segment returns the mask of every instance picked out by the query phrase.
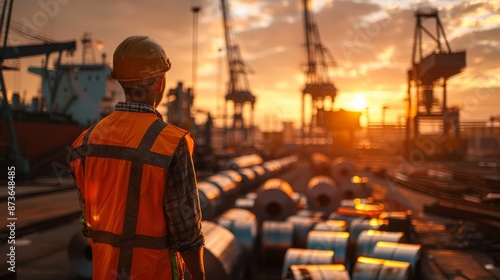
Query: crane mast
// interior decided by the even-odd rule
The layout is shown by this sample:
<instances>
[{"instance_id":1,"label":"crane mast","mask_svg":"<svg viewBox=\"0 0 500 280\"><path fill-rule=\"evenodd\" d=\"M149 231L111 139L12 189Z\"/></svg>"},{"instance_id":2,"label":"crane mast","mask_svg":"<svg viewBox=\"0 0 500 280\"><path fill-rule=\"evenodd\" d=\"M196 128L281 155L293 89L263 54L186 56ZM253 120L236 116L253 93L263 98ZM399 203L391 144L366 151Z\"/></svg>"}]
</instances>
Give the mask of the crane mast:
<instances>
[{"instance_id":1,"label":"crane mast","mask_svg":"<svg viewBox=\"0 0 500 280\"><path fill-rule=\"evenodd\" d=\"M337 89L331 81L329 74L329 67L334 66L335 64L333 57L326 47L321 43L319 32L311 11L311 5L309 0L303 0L304 10L304 20L305 42L306 55L307 59L305 72L306 76L306 84L302 92L302 135L304 139L307 130L309 137L312 137L315 131L319 129L326 133L325 128L325 123L322 112L324 110L323 105L326 98L331 98L332 105L337 93ZM307 128L305 117L305 99L307 95L311 96L311 111L309 127Z\"/></svg>"},{"instance_id":2,"label":"crane mast","mask_svg":"<svg viewBox=\"0 0 500 280\"><path fill-rule=\"evenodd\" d=\"M253 111L256 98L250 91L247 75L249 72L248 67L242 59L239 46L236 42L231 27L229 8L226 0L221 0L221 5L223 17L223 25L225 38L229 75L227 94L225 95L226 105L224 109L226 112L228 103L231 100L234 106L231 126L225 125L225 138L226 146L235 146L246 141L251 143L253 141L251 133L253 129ZM243 116L243 107L247 104L251 105L251 113L249 125L245 123Z\"/></svg>"}]
</instances>

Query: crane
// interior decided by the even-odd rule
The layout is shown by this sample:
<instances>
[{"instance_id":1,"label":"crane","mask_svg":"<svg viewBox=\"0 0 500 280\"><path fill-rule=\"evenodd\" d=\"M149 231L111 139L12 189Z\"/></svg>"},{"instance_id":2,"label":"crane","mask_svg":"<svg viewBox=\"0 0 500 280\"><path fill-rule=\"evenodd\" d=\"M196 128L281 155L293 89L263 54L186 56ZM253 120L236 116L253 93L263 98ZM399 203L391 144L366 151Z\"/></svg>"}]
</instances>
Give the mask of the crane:
<instances>
[{"instance_id":1,"label":"crane","mask_svg":"<svg viewBox=\"0 0 500 280\"><path fill-rule=\"evenodd\" d=\"M223 23L229 74L229 79L227 93L225 96L226 104L224 110L227 110L227 104L229 101L233 102L233 111L232 124L229 128L225 123L225 132L226 146L235 146L245 141L251 142L253 141L251 133L253 129L253 112L256 99L250 90L247 74L251 72L249 68L245 63L242 58L239 46L236 42L232 29L228 4L226 0L221 0L221 6L223 17ZM248 127L243 117L243 107L248 103L251 107L251 112L250 121Z\"/></svg>"},{"instance_id":2,"label":"crane","mask_svg":"<svg viewBox=\"0 0 500 280\"><path fill-rule=\"evenodd\" d=\"M310 137L316 128L325 128L324 114L321 113L324 102L327 97L331 99L332 105L337 93L337 89L331 81L329 73L329 67L334 66L336 63L328 49L321 43L319 32L311 11L311 4L310 0L303 0L304 10L304 17L305 45L307 61L305 72L306 78L306 84L302 92L302 136L305 137L306 126L305 121L305 97L310 94L312 100L311 105L311 117L308 131Z\"/></svg>"},{"instance_id":3,"label":"crane","mask_svg":"<svg viewBox=\"0 0 500 280\"><path fill-rule=\"evenodd\" d=\"M408 85L407 90L408 98L406 135L408 156L418 150L429 156L434 155L439 156L446 155L457 155L460 146L459 135L459 109L447 107L447 80L451 77L458 74L466 67L465 51L452 52L436 8L422 8L415 11L416 22L412 58L412 66L408 71ZM440 137L446 141L433 141L425 134L425 125L434 125L442 128ZM430 54L424 54L423 45L434 45ZM438 101L435 95L435 90L441 87L442 101ZM435 25L432 29L424 23L428 20L434 20ZM430 141L436 142L435 145L424 145L424 143ZM424 146L432 147L422 151Z\"/></svg>"}]
</instances>

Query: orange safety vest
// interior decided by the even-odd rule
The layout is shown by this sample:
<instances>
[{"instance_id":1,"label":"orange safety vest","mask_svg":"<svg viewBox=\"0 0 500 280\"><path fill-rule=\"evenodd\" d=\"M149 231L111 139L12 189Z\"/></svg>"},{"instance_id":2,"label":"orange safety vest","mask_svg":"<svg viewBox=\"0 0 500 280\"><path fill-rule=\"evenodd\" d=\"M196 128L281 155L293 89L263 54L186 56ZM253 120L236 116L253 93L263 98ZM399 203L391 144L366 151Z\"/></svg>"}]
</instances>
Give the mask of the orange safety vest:
<instances>
[{"instance_id":1,"label":"orange safety vest","mask_svg":"<svg viewBox=\"0 0 500 280\"><path fill-rule=\"evenodd\" d=\"M151 113L143 113L116 111L80 135L72 145L71 164L77 185L85 199L85 212L87 231L92 250L93 264L93 280L116 279L175 279L182 278L182 261L178 254L168 249L168 238L165 217L163 208L167 171L172 155L183 137L192 156L195 142L187 132L173 125L166 124Z\"/></svg>"}]
</instances>

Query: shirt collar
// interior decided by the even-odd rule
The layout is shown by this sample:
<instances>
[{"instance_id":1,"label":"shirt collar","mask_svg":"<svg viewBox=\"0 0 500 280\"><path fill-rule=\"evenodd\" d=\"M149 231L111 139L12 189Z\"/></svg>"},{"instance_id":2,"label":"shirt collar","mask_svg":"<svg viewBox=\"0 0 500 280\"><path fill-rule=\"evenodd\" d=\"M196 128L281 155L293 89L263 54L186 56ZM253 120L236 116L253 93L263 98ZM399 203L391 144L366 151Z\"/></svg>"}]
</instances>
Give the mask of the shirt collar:
<instances>
[{"instance_id":1,"label":"shirt collar","mask_svg":"<svg viewBox=\"0 0 500 280\"><path fill-rule=\"evenodd\" d=\"M139 112L149 112L153 113L161 119L163 119L162 115L152 106L148 104L131 102L118 102L115 106L115 110L118 111Z\"/></svg>"}]
</instances>

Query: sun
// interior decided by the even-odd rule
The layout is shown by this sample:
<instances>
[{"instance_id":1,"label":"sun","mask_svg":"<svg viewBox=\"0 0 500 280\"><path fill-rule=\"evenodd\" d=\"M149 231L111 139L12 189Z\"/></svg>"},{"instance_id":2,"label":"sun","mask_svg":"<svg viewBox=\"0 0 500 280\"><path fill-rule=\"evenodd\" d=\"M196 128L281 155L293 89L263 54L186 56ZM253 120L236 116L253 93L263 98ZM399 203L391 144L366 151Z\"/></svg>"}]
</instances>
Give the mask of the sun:
<instances>
[{"instance_id":1,"label":"sun","mask_svg":"<svg viewBox=\"0 0 500 280\"><path fill-rule=\"evenodd\" d=\"M366 109L368 105L368 103L364 96L358 96L356 97L347 103L349 110L358 111L362 111Z\"/></svg>"}]
</instances>

